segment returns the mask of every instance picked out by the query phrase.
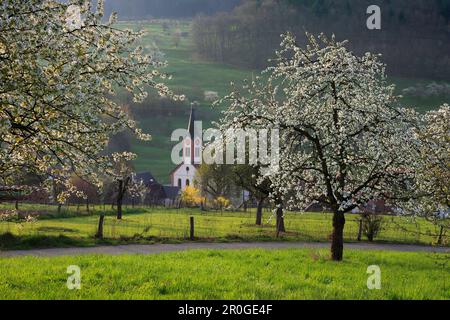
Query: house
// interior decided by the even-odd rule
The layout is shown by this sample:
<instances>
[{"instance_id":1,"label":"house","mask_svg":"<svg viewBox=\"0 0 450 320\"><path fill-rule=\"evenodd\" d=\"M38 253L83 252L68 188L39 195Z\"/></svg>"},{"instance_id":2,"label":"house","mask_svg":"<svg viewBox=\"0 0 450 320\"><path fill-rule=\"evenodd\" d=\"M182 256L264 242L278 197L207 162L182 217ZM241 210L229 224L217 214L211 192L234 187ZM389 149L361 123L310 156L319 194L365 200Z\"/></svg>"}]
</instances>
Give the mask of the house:
<instances>
[{"instance_id":1,"label":"house","mask_svg":"<svg viewBox=\"0 0 450 320\"><path fill-rule=\"evenodd\" d=\"M386 201L379 199L377 200L371 200L366 204L352 210L352 213L356 213L361 214L361 213L372 214L390 214L394 212L395 212L395 208L386 204Z\"/></svg>"},{"instance_id":2,"label":"house","mask_svg":"<svg viewBox=\"0 0 450 320\"><path fill-rule=\"evenodd\" d=\"M367 204L359 206L351 211L352 213L357 214L367 213L376 214L388 214L393 212L395 208L388 206L384 200L370 200ZM314 201L303 210L306 212L332 212L332 210L329 206L325 204L325 200L320 201Z\"/></svg>"},{"instance_id":3,"label":"house","mask_svg":"<svg viewBox=\"0 0 450 320\"><path fill-rule=\"evenodd\" d=\"M318 200L313 201L302 210L305 212L330 212L332 211L331 207L330 207L326 204L327 200L325 196L321 196Z\"/></svg>"},{"instance_id":4,"label":"house","mask_svg":"<svg viewBox=\"0 0 450 320\"><path fill-rule=\"evenodd\" d=\"M202 132L195 127L196 115L193 106L191 109L188 127L188 135L183 142L183 162L174 169L170 174L170 179L172 187L177 187L183 190L189 186L193 186L196 172L200 165L202 160Z\"/></svg>"},{"instance_id":5,"label":"house","mask_svg":"<svg viewBox=\"0 0 450 320\"><path fill-rule=\"evenodd\" d=\"M137 173L133 178L134 181L141 181L147 187L148 191L145 199L145 203L151 205L156 205L173 206L177 204L181 189L177 187L169 185L163 185L159 183L150 172L143 172L141 173Z\"/></svg>"},{"instance_id":6,"label":"house","mask_svg":"<svg viewBox=\"0 0 450 320\"><path fill-rule=\"evenodd\" d=\"M0 186L0 202L3 201L16 201L21 200L24 198L25 194L23 190L17 187L12 187Z\"/></svg>"},{"instance_id":7,"label":"house","mask_svg":"<svg viewBox=\"0 0 450 320\"><path fill-rule=\"evenodd\" d=\"M154 177L150 172L144 172L142 173L137 173L133 178L134 181L142 181L145 186L149 187L153 185L153 184L157 184L157 180Z\"/></svg>"},{"instance_id":8,"label":"house","mask_svg":"<svg viewBox=\"0 0 450 320\"><path fill-rule=\"evenodd\" d=\"M311 213L320 212L330 212L332 211L330 207L329 207L325 204L324 204L320 202L314 201L308 205L304 210L306 212L313 212Z\"/></svg>"},{"instance_id":9,"label":"house","mask_svg":"<svg viewBox=\"0 0 450 320\"><path fill-rule=\"evenodd\" d=\"M156 205L162 205L166 207L177 207L179 202L180 188L172 186L158 184L154 184L150 187L150 191L147 199L149 204Z\"/></svg>"}]
</instances>

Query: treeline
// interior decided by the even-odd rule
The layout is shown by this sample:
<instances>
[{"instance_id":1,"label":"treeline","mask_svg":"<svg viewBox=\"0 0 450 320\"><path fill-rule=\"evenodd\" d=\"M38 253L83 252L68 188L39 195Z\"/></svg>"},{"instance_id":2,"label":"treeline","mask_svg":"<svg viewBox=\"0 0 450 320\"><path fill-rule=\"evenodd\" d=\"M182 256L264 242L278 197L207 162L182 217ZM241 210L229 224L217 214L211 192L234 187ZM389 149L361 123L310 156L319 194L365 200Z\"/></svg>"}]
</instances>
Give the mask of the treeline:
<instances>
[{"instance_id":1,"label":"treeline","mask_svg":"<svg viewBox=\"0 0 450 320\"><path fill-rule=\"evenodd\" d=\"M156 0L106 0L105 5L106 12L109 13L113 11L118 12L120 19L134 20L137 19L162 18L190 18L200 14L210 15L219 12L223 12L230 11L243 0Z\"/></svg>"},{"instance_id":2,"label":"treeline","mask_svg":"<svg viewBox=\"0 0 450 320\"><path fill-rule=\"evenodd\" d=\"M264 68L280 43L280 34L290 31L297 35L299 44L303 44L305 31L316 33L335 34L339 40L350 39L349 47L359 55L369 51L383 54L383 60L388 66L388 73L399 76L426 77L445 79L450 79L450 0L378 0L382 16L382 30L369 30L366 26L367 16L366 11L372 1L362 0L247 0L231 12L221 13L208 17L196 17L193 26L193 31L196 51L199 56L218 62L253 68Z\"/></svg>"}]
</instances>

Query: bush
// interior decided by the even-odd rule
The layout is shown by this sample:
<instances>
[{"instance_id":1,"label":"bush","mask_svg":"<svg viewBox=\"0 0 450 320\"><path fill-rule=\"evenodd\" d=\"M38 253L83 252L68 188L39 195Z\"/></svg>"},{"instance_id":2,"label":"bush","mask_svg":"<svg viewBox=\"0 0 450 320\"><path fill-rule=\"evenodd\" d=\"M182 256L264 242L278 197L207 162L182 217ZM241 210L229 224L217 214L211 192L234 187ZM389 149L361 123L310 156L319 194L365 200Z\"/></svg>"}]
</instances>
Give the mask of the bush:
<instances>
[{"instance_id":1,"label":"bush","mask_svg":"<svg viewBox=\"0 0 450 320\"><path fill-rule=\"evenodd\" d=\"M194 187L190 186L189 186L182 192L181 196L181 200L184 205L188 207L195 207L200 205L204 200L200 195L200 191Z\"/></svg>"},{"instance_id":2,"label":"bush","mask_svg":"<svg viewBox=\"0 0 450 320\"><path fill-rule=\"evenodd\" d=\"M361 224L362 232L367 238L371 243L379 234L383 229L384 224L384 220L382 215L381 214L365 212L361 214L360 222Z\"/></svg>"},{"instance_id":3,"label":"bush","mask_svg":"<svg viewBox=\"0 0 450 320\"><path fill-rule=\"evenodd\" d=\"M228 199L222 196L218 196L214 201L214 204L215 208L221 211L223 211L223 209L229 207L231 203Z\"/></svg>"}]
</instances>

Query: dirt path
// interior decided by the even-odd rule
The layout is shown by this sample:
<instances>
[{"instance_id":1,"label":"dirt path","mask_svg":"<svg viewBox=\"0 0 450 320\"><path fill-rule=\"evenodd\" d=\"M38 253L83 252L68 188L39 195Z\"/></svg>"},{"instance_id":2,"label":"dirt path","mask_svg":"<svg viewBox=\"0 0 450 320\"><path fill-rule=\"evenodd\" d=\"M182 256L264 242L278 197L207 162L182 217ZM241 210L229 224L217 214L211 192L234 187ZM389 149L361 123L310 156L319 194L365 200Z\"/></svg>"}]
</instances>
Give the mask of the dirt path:
<instances>
[{"instance_id":1,"label":"dirt path","mask_svg":"<svg viewBox=\"0 0 450 320\"><path fill-rule=\"evenodd\" d=\"M102 246L86 248L65 248L43 249L8 251L0 251L0 257L9 257L32 256L46 257L67 256L94 254L120 255L127 254L142 254L146 255L153 254L191 250L208 249L229 249L233 250L246 249L270 249L309 248L317 249L322 248L329 248L329 243L312 243L290 242L253 242L251 243L194 243L172 244L138 245L106 246ZM405 252L423 252L450 253L450 248L446 247L432 247L411 245L378 244L358 243L345 244L345 249L366 250L379 250Z\"/></svg>"}]
</instances>

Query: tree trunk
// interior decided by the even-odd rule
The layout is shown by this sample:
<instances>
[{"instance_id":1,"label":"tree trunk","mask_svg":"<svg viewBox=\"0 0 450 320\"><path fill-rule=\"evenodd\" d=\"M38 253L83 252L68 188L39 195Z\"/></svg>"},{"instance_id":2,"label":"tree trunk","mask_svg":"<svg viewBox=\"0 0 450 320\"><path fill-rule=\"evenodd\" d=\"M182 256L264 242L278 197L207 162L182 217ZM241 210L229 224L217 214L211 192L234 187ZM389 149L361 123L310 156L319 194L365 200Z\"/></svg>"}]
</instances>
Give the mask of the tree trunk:
<instances>
[{"instance_id":1,"label":"tree trunk","mask_svg":"<svg viewBox=\"0 0 450 320\"><path fill-rule=\"evenodd\" d=\"M123 191L123 182L124 181L120 180L118 182L118 186L117 203L117 219L120 220L122 219L122 209Z\"/></svg>"},{"instance_id":2,"label":"tree trunk","mask_svg":"<svg viewBox=\"0 0 450 320\"><path fill-rule=\"evenodd\" d=\"M444 244L443 243L444 227L445 226L441 226L439 235L438 240L437 244L438 243L440 245Z\"/></svg>"},{"instance_id":3,"label":"tree trunk","mask_svg":"<svg viewBox=\"0 0 450 320\"><path fill-rule=\"evenodd\" d=\"M203 199L200 203L200 209L202 212L206 211Z\"/></svg>"},{"instance_id":4,"label":"tree trunk","mask_svg":"<svg viewBox=\"0 0 450 320\"><path fill-rule=\"evenodd\" d=\"M86 209L87 213L90 213L89 200L89 198L86 198Z\"/></svg>"},{"instance_id":5,"label":"tree trunk","mask_svg":"<svg viewBox=\"0 0 450 320\"><path fill-rule=\"evenodd\" d=\"M359 228L357 240L360 241L362 241L362 236L363 226L363 222L361 218L359 221Z\"/></svg>"},{"instance_id":6,"label":"tree trunk","mask_svg":"<svg viewBox=\"0 0 450 320\"><path fill-rule=\"evenodd\" d=\"M343 259L343 232L345 224L345 216L344 214L339 212L335 212L333 216L333 228L332 241L331 250L332 260L337 261L342 261Z\"/></svg>"},{"instance_id":7,"label":"tree trunk","mask_svg":"<svg viewBox=\"0 0 450 320\"><path fill-rule=\"evenodd\" d=\"M122 202L121 198L120 201L118 198L117 205L117 219L120 220L122 219Z\"/></svg>"},{"instance_id":8,"label":"tree trunk","mask_svg":"<svg viewBox=\"0 0 450 320\"><path fill-rule=\"evenodd\" d=\"M259 199L256 213L256 225L260 226L262 225L262 221L263 209L264 199Z\"/></svg>"},{"instance_id":9,"label":"tree trunk","mask_svg":"<svg viewBox=\"0 0 450 320\"><path fill-rule=\"evenodd\" d=\"M17 199L15 202L15 210L17 210L18 212L19 208L19 202Z\"/></svg>"},{"instance_id":10,"label":"tree trunk","mask_svg":"<svg viewBox=\"0 0 450 320\"><path fill-rule=\"evenodd\" d=\"M97 234L94 236L98 239L103 239L103 230L105 214L101 214L99 218L99 220Z\"/></svg>"},{"instance_id":11,"label":"tree trunk","mask_svg":"<svg viewBox=\"0 0 450 320\"><path fill-rule=\"evenodd\" d=\"M190 240L193 241L195 240L194 225L194 217L190 217Z\"/></svg>"},{"instance_id":12,"label":"tree trunk","mask_svg":"<svg viewBox=\"0 0 450 320\"><path fill-rule=\"evenodd\" d=\"M281 232L286 232L285 227L283 213L283 207L279 207L277 208L276 217L276 225L277 235L276 235L278 238Z\"/></svg>"}]
</instances>

